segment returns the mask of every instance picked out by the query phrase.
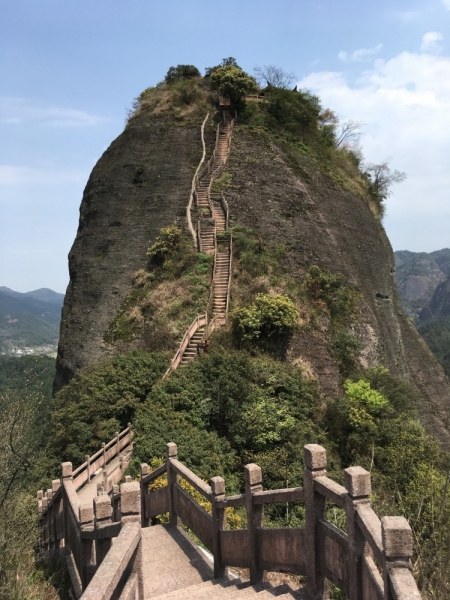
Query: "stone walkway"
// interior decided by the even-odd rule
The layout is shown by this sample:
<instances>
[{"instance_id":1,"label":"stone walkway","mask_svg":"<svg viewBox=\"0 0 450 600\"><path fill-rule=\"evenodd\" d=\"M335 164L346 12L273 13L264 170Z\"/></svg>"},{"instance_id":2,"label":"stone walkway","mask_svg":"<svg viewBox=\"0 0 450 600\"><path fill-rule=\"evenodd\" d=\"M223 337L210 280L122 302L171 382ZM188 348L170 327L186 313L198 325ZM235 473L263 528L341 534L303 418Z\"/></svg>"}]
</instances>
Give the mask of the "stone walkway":
<instances>
[{"instance_id":1,"label":"stone walkway","mask_svg":"<svg viewBox=\"0 0 450 600\"><path fill-rule=\"evenodd\" d=\"M144 599L157 598L168 600L182 600L186 599L209 600L220 598L241 598L249 596L264 599L277 597L285 599L302 598L301 591L296 591L287 585L273 586L269 583L258 586L251 586L249 582L243 582L239 579L233 579L225 578L214 580L212 566L182 530L173 528L168 525L157 525L142 529L142 564L144 576Z\"/></svg>"},{"instance_id":2,"label":"stone walkway","mask_svg":"<svg viewBox=\"0 0 450 600\"><path fill-rule=\"evenodd\" d=\"M103 469L101 468L97 470L97 471L95 476L79 490L77 492L78 499L81 505L84 504L91 504L93 500L97 495L97 484L102 483L103 479ZM119 456L117 456L107 464L106 471L108 475L118 467L121 457L126 461L128 461L132 451L124 449Z\"/></svg>"}]
</instances>

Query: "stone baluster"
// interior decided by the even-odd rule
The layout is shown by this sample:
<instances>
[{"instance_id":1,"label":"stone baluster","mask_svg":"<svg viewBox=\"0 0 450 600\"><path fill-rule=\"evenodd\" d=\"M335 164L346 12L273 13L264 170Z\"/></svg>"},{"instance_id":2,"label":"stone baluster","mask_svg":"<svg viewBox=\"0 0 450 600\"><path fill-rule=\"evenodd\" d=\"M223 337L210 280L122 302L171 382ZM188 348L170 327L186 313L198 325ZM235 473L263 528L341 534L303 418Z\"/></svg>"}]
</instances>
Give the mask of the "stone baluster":
<instances>
[{"instance_id":1,"label":"stone baluster","mask_svg":"<svg viewBox=\"0 0 450 600\"><path fill-rule=\"evenodd\" d=\"M116 442L116 451L117 457L120 453L120 445L119 432L115 432Z\"/></svg>"},{"instance_id":2,"label":"stone baluster","mask_svg":"<svg viewBox=\"0 0 450 600\"><path fill-rule=\"evenodd\" d=\"M326 512L326 498L315 491L314 480L318 477L325 476L327 462L325 449L317 444L309 444L304 447L304 461L305 465L304 476L304 486L305 508L306 513L305 520L305 557L307 578L306 583L306 587L307 597L316 600L326 600L328 595L324 576L320 573L319 562L319 558L318 537L317 533L319 521L325 518Z\"/></svg>"},{"instance_id":3,"label":"stone baluster","mask_svg":"<svg viewBox=\"0 0 450 600\"><path fill-rule=\"evenodd\" d=\"M169 502L170 524L176 528L179 524L179 519L176 513L174 502L174 485L177 481L177 475L175 471L171 468L171 460L177 459L177 445L174 443L167 443L166 446L166 455L167 477L169 489Z\"/></svg>"},{"instance_id":4,"label":"stone baluster","mask_svg":"<svg viewBox=\"0 0 450 600\"><path fill-rule=\"evenodd\" d=\"M101 446L102 446L102 450L103 462L102 466L103 468L106 464L106 447L105 449L106 444L103 442Z\"/></svg>"},{"instance_id":5,"label":"stone baluster","mask_svg":"<svg viewBox=\"0 0 450 600\"><path fill-rule=\"evenodd\" d=\"M88 455L86 455L85 458L87 465L86 463L87 477L87 482L90 482L91 477L90 468L90 456Z\"/></svg>"},{"instance_id":6,"label":"stone baluster","mask_svg":"<svg viewBox=\"0 0 450 600\"><path fill-rule=\"evenodd\" d=\"M348 491L348 495L345 508L347 521L348 549L347 561L348 593L349 600L359 600L361 596L362 584L362 572L361 562L366 546L364 535L360 530L356 520L358 507L362 504L370 504L371 482L371 474L361 467L356 466L345 469L345 487Z\"/></svg>"},{"instance_id":7,"label":"stone baluster","mask_svg":"<svg viewBox=\"0 0 450 600\"><path fill-rule=\"evenodd\" d=\"M384 580L384 600L397 600L399 596L393 593L393 587L390 580L390 575L393 570L399 568L410 569L410 559L413 554L413 542L412 531L407 520L403 517L388 517L381 518L383 547L385 562L383 570ZM419 598L416 591L413 578L411 576L411 589L408 589L409 595L405 594L406 590L401 590L405 593L400 597L405 598ZM405 579L404 586L408 583Z\"/></svg>"},{"instance_id":8,"label":"stone baluster","mask_svg":"<svg viewBox=\"0 0 450 600\"><path fill-rule=\"evenodd\" d=\"M122 526L127 523L134 522L141 523L141 496L140 483L131 481L131 477L127 476L127 481L120 485L121 522ZM144 588L142 562L142 540L136 549L132 568L132 573L137 573L138 579L138 598L144 598Z\"/></svg>"},{"instance_id":9,"label":"stone baluster","mask_svg":"<svg viewBox=\"0 0 450 600\"><path fill-rule=\"evenodd\" d=\"M102 495L94 498L95 525L96 531L96 557L97 567L100 565L111 546L111 538L102 536L104 528L112 522L112 508L111 501L108 495Z\"/></svg>"},{"instance_id":10,"label":"stone baluster","mask_svg":"<svg viewBox=\"0 0 450 600\"><path fill-rule=\"evenodd\" d=\"M147 505L149 492L148 487L148 483L142 483L142 478L149 474L149 465L143 462L140 466L141 476L141 480L140 484L141 488L141 512L142 526L145 527L149 526L149 520L146 516L147 512Z\"/></svg>"},{"instance_id":11,"label":"stone baluster","mask_svg":"<svg viewBox=\"0 0 450 600\"><path fill-rule=\"evenodd\" d=\"M250 578L253 585L261 583L263 579L263 571L260 567L259 563L258 546L258 529L263 526L263 505L253 505L253 493L263 490L262 481L262 472L260 467L255 464L249 464L244 467L245 491L245 503L247 515L247 526L249 537L250 561Z\"/></svg>"},{"instance_id":12,"label":"stone baluster","mask_svg":"<svg viewBox=\"0 0 450 600\"><path fill-rule=\"evenodd\" d=\"M221 477L213 477L210 482L213 497L212 500L212 516L214 545L214 578L224 577L225 573L225 567L221 558L221 547L220 532L226 528L226 519L225 508L216 506L218 501L224 500L225 496L225 480Z\"/></svg>"},{"instance_id":13,"label":"stone baluster","mask_svg":"<svg viewBox=\"0 0 450 600\"><path fill-rule=\"evenodd\" d=\"M88 585L96 569L96 553L94 511L92 502L88 504L84 504L79 507L79 517L81 532L82 571L81 576L84 588Z\"/></svg>"}]
</instances>

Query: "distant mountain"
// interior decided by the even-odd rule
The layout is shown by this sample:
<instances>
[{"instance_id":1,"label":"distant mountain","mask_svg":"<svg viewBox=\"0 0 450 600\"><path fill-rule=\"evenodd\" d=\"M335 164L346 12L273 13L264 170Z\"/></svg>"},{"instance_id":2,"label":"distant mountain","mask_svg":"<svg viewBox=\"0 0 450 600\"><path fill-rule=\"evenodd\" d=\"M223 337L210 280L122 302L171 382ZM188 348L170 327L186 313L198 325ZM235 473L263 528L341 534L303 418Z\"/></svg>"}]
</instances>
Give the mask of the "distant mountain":
<instances>
[{"instance_id":1,"label":"distant mountain","mask_svg":"<svg viewBox=\"0 0 450 600\"><path fill-rule=\"evenodd\" d=\"M43 288L25 293L17 292L1 285L0 290L0 354L17 355L37 353L50 353L56 351L58 341L62 304L65 296L47 288Z\"/></svg>"},{"instance_id":2,"label":"distant mountain","mask_svg":"<svg viewBox=\"0 0 450 600\"><path fill-rule=\"evenodd\" d=\"M441 318L450 317L450 276L436 287L432 296L425 305L419 316L420 321L423 322Z\"/></svg>"},{"instance_id":3,"label":"distant mountain","mask_svg":"<svg viewBox=\"0 0 450 600\"><path fill-rule=\"evenodd\" d=\"M407 251L398 251L394 253L396 268L396 281L403 307L407 315L417 321L422 310L432 297L436 289L450 274L450 249L447 248L429 253L418 253Z\"/></svg>"}]
</instances>

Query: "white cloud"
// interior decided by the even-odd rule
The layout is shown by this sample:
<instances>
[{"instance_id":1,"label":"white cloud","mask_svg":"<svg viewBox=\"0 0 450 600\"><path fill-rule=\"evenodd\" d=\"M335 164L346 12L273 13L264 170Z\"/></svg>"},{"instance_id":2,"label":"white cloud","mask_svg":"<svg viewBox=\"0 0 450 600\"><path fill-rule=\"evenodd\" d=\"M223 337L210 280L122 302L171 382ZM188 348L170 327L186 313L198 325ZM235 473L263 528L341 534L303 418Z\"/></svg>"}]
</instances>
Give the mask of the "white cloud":
<instances>
[{"instance_id":1,"label":"white cloud","mask_svg":"<svg viewBox=\"0 0 450 600\"><path fill-rule=\"evenodd\" d=\"M447 232L450 231L450 204L449 200L450 176L448 165L450 150L450 58L436 55L403 52L389 60L376 60L372 68L363 72L356 84L350 84L341 72L313 72L298 83L299 88L306 88L319 95L324 106L334 109L343 121L350 118L366 123L361 140L364 154L369 162L379 162L391 156L392 168L407 172L407 181L393 188L393 195L387 202L388 216L385 223L389 224L389 216L399 224L403 216L419 219L436 218L447 219ZM448 246L450 241L447 233L446 241L434 239L431 233L429 249ZM414 249L415 240L411 239L410 249ZM388 227L389 234L393 236L395 245L395 232L391 232Z\"/></svg>"},{"instance_id":2,"label":"white cloud","mask_svg":"<svg viewBox=\"0 0 450 600\"><path fill-rule=\"evenodd\" d=\"M61 170L41 169L37 168L13 165L0 165L0 186L47 185L52 185L66 183L84 184L87 180L88 174L87 170Z\"/></svg>"},{"instance_id":3,"label":"white cloud","mask_svg":"<svg viewBox=\"0 0 450 600\"><path fill-rule=\"evenodd\" d=\"M369 60L381 51L383 44L378 44L377 46L370 48L363 48L356 50L351 53L344 51L340 51L338 54L339 59L345 62L361 62Z\"/></svg>"},{"instance_id":4,"label":"white cloud","mask_svg":"<svg viewBox=\"0 0 450 600\"><path fill-rule=\"evenodd\" d=\"M45 107L34 104L30 101L22 98L4 97L0 97L0 121L9 124L22 124L32 122L41 126L58 127L90 127L109 120L80 110L52 106L50 107Z\"/></svg>"},{"instance_id":5,"label":"white cloud","mask_svg":"<svg viewBox=\"0 0 450 600\"><path fill-rule=\"evenodd\" d=\"M420 50L423 52L434 53L439 53L442 49L442 45L438 43L443 40L444 36L438 32L431 31L424 34L421 45Z\"/></svg>"}]
</instances>

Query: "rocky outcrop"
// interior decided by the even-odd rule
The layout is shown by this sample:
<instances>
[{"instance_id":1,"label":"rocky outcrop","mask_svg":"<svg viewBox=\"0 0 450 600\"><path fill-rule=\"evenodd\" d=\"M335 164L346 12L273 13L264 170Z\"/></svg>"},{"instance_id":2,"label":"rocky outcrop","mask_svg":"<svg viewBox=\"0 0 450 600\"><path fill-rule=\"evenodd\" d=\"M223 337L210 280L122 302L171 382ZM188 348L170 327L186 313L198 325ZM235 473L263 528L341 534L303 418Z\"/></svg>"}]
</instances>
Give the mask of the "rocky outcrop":
<instances>
[{"instance_id":1,"label":"rocky outcrop","mask_svg":"<svg viewBox=\"0 0 450 600\"><path fill-rule=\"evenodd\" d=\"M420 321L423 322L441 317L446 317L450 316L450 275L445 281L438 285L433 294L433 295L422 310L420 314Z\"/></svg>"},{"instance_id":2,"label":"rocky outcrop","mask_svg":"<svg viewBox=\"0 0 450 600\"><path fill-rule=\"evenodd\" d=\"M143 112L132 119L125 130L108 148L93 170L85 189L80 209L80 217L77 235L69 255L70 282L66 294L62 316L54 390L57 391L82 369L109 356L114 350L104 342L105 333L131 288L133 273L147 264L146 250L153 243L161 228L178 220L184 222L193 176L202 156L201 124L206 114L200 114L188 124L180 124L171 116L151 117L148 112ZM216 126L211 123L205 128L210 150L214 143Z\"/></svg>"},{"instance_id":3,"label":"rocky outcrop","mask_svg":"<svg viewBox=\"0 0 450 600\"><path fill-rule=\"evenodd\" d=\"M450 405L450 389L445 374L402 310L396 287L394 258L389 241L380 222L374 217L367 201L347 191L322 174L313 161L276 142L268 134L252 132L239 124L235 127L227 168L232 180L226 194L230 215L230 226L237 224L256 230L262 239L273 245L282 244L286 247L286 266L293 279L299 281L314 263L334 273L340 273L361 291L360 318L354 332L362 342L361 363L365 366L384 365L397 375L409 378L423 394L420 409L423 422L447 443L447 417ZM79 231L69 256L70 280L63 311L55 388L61 387L79 370L106 357L115 350L104 343L105 333L131 288L133 272L146 265L146 249L155 239L160 229L176 221L183 224L193 175L202 153L200 126L203 115L192 125L180 124L168 117L155 117L144 111L137 116L101 158L90 177L81 205ZM287 352L287 358L297 364L307 364L327 394L339 393L339 371L323 337L301 330L292 340ZM207 126L208 157L214 145L215 129Z\"/></svg>"}]
</instances>

